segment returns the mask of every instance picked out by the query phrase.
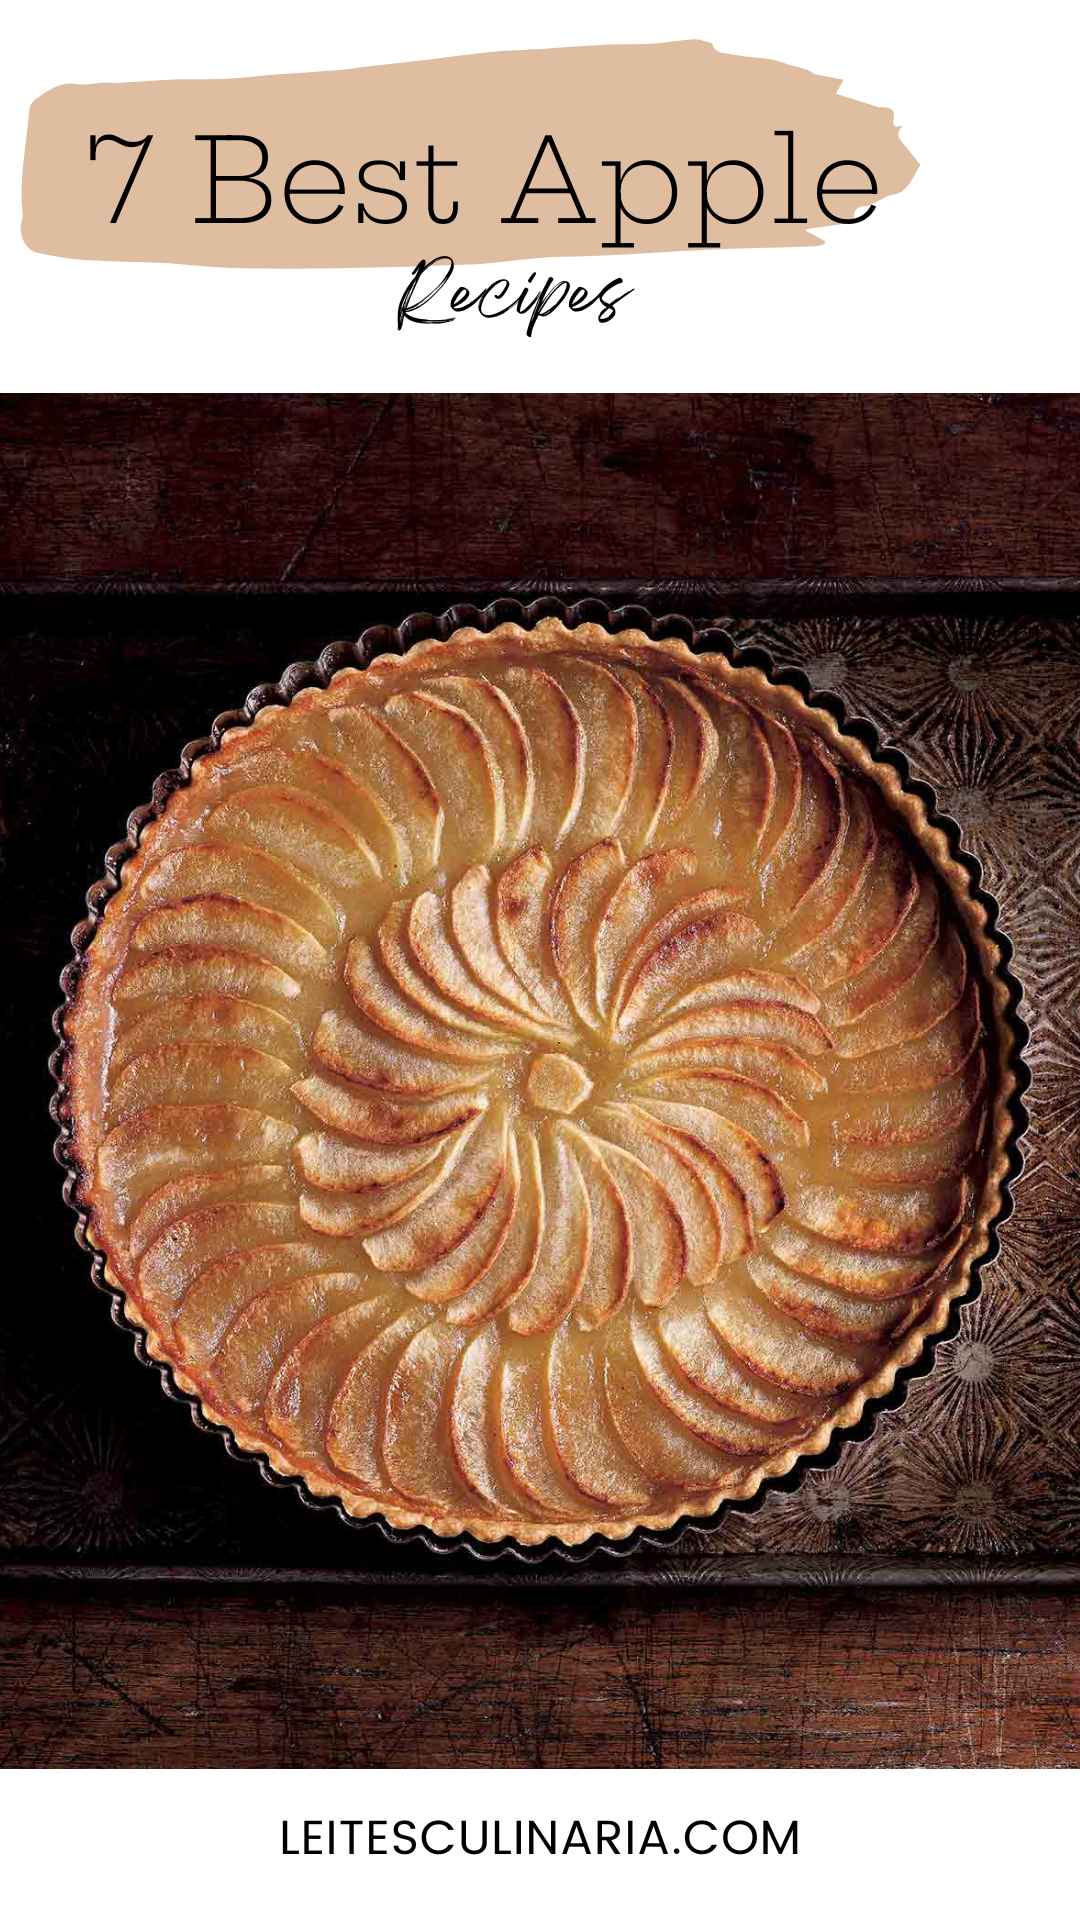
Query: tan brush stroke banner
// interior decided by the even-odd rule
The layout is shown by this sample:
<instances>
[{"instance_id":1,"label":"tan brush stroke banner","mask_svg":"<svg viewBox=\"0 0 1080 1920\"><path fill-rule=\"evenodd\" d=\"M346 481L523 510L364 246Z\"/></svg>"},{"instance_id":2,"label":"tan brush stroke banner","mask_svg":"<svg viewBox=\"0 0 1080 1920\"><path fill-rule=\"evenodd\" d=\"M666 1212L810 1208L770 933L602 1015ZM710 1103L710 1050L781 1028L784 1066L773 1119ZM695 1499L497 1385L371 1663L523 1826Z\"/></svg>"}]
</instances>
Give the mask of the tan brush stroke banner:
<instances>
[{"instance_id":1,"label":"tan brush stroke banner","mask_svg":"<svg viewBox=\"0 0 1080 1920\"><path fill-rule=\"evenodd\" d=\"M678 182L676 206L657 224L623 224L638 253L681 250L701 239L702 170L691 162L742 161L757 169L765 189L760 211L741 224L709 223L709 238L727 247L812 245L829 222L816 196L823 169L844 160L870 169L878 190L827 202L843 219L907 186L918 164L901 142L891 111L839 95L841 82L772 61L724 55L703 41L486 54L340 72L245 78L58 87L34 101L30 111L24 171L24 240L34 250L67 257L254 267L414 266L418 259L444 253L461 262L598 254L616 267L633 254L611 250L616 173L605 161L663 160ZM263 177L273 197L265 218L244 224L210 224L210 134L258 136L270 153ZM558 221L575 210L568 194L531 197L522 208L537 224L506 224L546 133L551 135L592 224ZM288 212L283 187L291 168L312 160L330 162L344 178L344 195L293 197L310 221L341 207L325 224L308 224ZM748 167L728 166L710 182L712 204L732 219L748 211L758 191ZM656 169L642 168L623 177L623 202L641 217L662 212L671 188ZM90 162L90 137L111 134L136 142L154 135L118 220L110 219L137 156L137 149L103 142ZM254 184L220 185L218 213L242 216L264 201ZM219 172L246 171L259 160L253 145L219 145ZM535 185L564 185L549 149L535 175ZM398 203L372 185L400 189L409 210L396 224L380 224ZM437 225L428 216L427 182L433 178L436 212L459 208L454 221ZM374 161L404 162L404 178L374 167L363 190L357 172ZM866 176L847 168L830 176L830 187L866 185ZM328 170L307 169L294 186L332 186ZM421 168L429 147L456 167ZM791 166L795 211L806 224L786 224Z\"/></svg>"}]
</instances>

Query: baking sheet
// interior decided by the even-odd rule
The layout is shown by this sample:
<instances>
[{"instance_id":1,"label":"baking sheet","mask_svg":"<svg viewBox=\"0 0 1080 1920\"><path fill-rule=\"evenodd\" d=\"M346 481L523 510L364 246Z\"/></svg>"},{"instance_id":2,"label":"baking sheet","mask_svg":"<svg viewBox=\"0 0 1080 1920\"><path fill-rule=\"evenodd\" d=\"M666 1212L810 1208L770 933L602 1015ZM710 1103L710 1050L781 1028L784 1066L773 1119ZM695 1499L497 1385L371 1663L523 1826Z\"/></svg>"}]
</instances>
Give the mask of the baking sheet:
<instances>
[{"instance_id":1,"label":"baking sheet","mask_svg":"<svg viewBox=\"0 0 1080 1920\"><path fill-rule=\"evenodd\" d=\"M0 1302L0 1570L13 1577L502 1585L785 1584L797 1581L923 1583L960 1579L1080 1580L1080 1048L1074 1009L1080 1001L1080 587L1075 583L529 583L499 589L481 583L403 582L362 590L7 596L3 603L3 771L9 988L1 1011L10 1088L27 1118L15 1142L7 1281ZM681 612L794 669L897 747L961 826L1012 941L1030 1035L1030 1124L1000 1256L923 1377L830 1465L805 1471L798 1486L727 1514L718 1528L628 1556L524 1568L506 1559L489 1566L348 1528L331 1512L311 1512L192 1427L185 1408L163 1404L156 1375L137 1366L71 1239L45 1119L47 1024L70 924L128 810L215 714L290 662L410 611L489 601L499 590L531 598L546 591Z\"/></svg>"}]
</instances>

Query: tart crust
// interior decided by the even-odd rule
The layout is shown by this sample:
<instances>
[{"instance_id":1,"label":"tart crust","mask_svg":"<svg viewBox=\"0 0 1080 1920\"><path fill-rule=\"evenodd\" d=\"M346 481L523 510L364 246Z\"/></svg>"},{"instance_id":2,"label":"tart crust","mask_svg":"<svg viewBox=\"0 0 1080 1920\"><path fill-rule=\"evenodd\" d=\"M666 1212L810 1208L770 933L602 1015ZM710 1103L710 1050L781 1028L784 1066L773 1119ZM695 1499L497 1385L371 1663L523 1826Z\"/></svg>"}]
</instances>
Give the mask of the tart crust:
<instances>
[{"instance_id":1,"label":"tart crust","mask_svg":"<svg viewBox=\"0 0 1080 1920\"><path fill-rule=\"evenodd\" d=\"M147 824L135 849L124 862L119 887L108 902L81 965L64 1023L65 1052L62 1111L71 1129L70 1164L77 1170L76 1201L85 1214L86 1241L104 1257L106 1281L123 1295L126 1317L144 1331L147 1352L168 1367L178 1387L194 1397L208 1422L226 1431L240 1448L264 1456L279 1475L298 1478L316 1495L336 1497L349 1515L364 1518L379 1515L395 1529L422 1527L446 1539L465 1534L483 1542L516 1541L524 1546L555 1540L570 1546L598 1537L621 1541L639 1529L663 1532L685 1517L703 1517L715 1513L721 1504L748 1500L764 1482L784 1476L800 1459L819 1455L826 1449L834 1432L855 1426L868 1403L886 1396L903 1370L919 1358L927 1340L946 1326L951 1304L969 1292L974 1265L988 1252L994 1219L999 1215L1006 1182L1012 1123L1009 1113L1016 1082L1013 1068L1014 1038L1008 1017L1008 990L1001 976L1001 953L987 923L987 913L973 893L967 869L954 857L944 832L932 823L920 799L907 789L889 761L878 760L824 710L810 704L792 686L776 685L759 668L731 663L723 655L694 652L681 641L654 641L636 630L612 635L598 625L580 625L572 630L556 619L544 619L533 630L508 621L486 635L472 627L457 630L448 640L418 642L406 654L377 656L366 668L347 667L334 674L327 688L308 688L296 694L287 707L264 707L249 725L227 730L218 748L195 760L189 785L174 793L156 819ZM805 1421L793 1435L791 1421L777 1436L769 1435L767 1448L758 1447L746 1458L725 1454L726 1470L713 1483L699 1489L686 1485L658 1492L637 1457L622 1446L619 1460L624 1456L638 1472L627 1471L624 1483L615 1486L609 1497L603 1480L603 1462L576 1461L572 1447L551 1430L561 1417L557 1374L553 1402L537 1409L537 1417L544 1425L548 1454L555 1454L560 1483L580 1497L564 1503L567 1510L547 1516L534 1486L531 1500L523 1498L519 1510L485 1509L483 1497L463 1498L459 1506L366 1489L361 1474L339 1466L329 1445L319 1457L298 1452L256 1414L245 1416L234 1392L229 1397L212 1367L191 1360L199 1352L198 1338L187 1344L187 1356L160 1301L153 1307L140 1280L145 1262L131 1251L130 1228L135 1206L124 1209L118 1203L123 1180L128 1177L124 1154L118 1150L101 1158L108 1139L116 1139L117 1127L130 1112L129 1125L148 1127L145 1101L155 1096L141 1092L139 1052L117 1070L118 1049L130 1038L134 1018L145 1020L162 1002L168 968L179 952L184 952L187 908L178 904L183 899L183 882L173 883L170 873L164 873L160 902L155 908L147 894L148 874L162 873L169 857L187 848L208 846L214 829L207 826L207 814L225 798L243 812L243 763L263 747L274 757L284 714L325 716L337 708L372 715L384 726L386 704L399 716L398 737L414 748L403 777L412 782L415 813L411 821L390 823L408 834L431 824L431 784L444 788L449 776L444 763L427 743L436 736L424 732L430 718L433 680L444 686L446 678L462 670L490 667L495 686L501 691L508 660L531 673L547 673L549 667L556 682L564 661L583 662L607 670L603 686L597 689L595 709L588 712L591 731L586 737L601 776L579 800L578 819L584 807L596 806L594 826L575 853L574 887L566 879L560 891L567 956L550 981L533 978L523 966L512 980L502 976L485 986L481 979L481 968L473 965L467 987L476 990L482 1012L476 1015L486 1033L490 1028L490 1008L510 1009L514 1030L512 1065L506 1068L505 1088L514 1085L513 1099L543 1118L543 1126L555 1130L535 1137L544 1141L545 1178L549 1182L549 1209L562 1207L566 1219L569 1202L550 1183L562 1177L574 1189L593 1174L599 1180L625 1171L618 1159L618 1125L614 1123L602 1136L589 1129L594 1101L607 1094L607 1109L626 1099L621 1084L613 1096L611 1085L594 1086L593 1064L605 1068L604 1046L592 1050L584 1061L573 1057L575 1048L566 1035L582 1026L576 996L596 994L595 984L576 966L576 956L583 945L591 953L590 941L598 925L596 902L610 901L628 857L618 846L619 820L608 831L601 831L622 799L621 820L628 820L631 808L637 804L638 860L630 862L635 872L645 863L640 839L644 817L630 776L625 779L625 793L618 792L621 770L617 754L607 750L612 737L612 714L605 712L601 697L621 688L622 696L636 699L638 744L654 719L649 690L663 683L666 675L705 696L733 697L758 726L778 729L779 737L793 735L804 756L818 754L827 777L853 781L904 847L936 878L942 907L963 943L972 976L978 978L975 1049L985 1061L988 1076L968 1106L980 1117L981 1135L964 1177L968 1186L963 1190L955 1232L943 1232L929 1242L939 1252L938 1264L927 1267L900 1332L859 1351L868 1355L865 1373L824 1395L806 1395L807 1405L816 1410L808 1426ZM656 915L640 936L646 947L652 937L652 947L637 955L637 988L645 995L660 983L648 1010L655 1012L657 1005L669 1015L679 1002L693 1012L694 968L684 978L673 956L679 956L680 913L689 893L687 884L678 889L670 929L666 932ZM304 828L307 846L316 840L321 851L318 872L309 865L304 870L311 896L302 897L310 929L313 915L333 916L341 889L335 895L334 873L340 871L340 858L353 856L339 845L341 812L326 799L326 788L333 783L320 775L320 786L312 791L310 816ZM291 1017L286 981L290 967L281 964L285 957L273 942L281 937L279 910L274 905L253 909L269 916L251 935L248 964L253 973L259 973L267 989L260 994L263 1010L286 1025ZM448 979L438 969L459 964L452 953L448 960L439 944L446 935L446 924L433 920L429 928L418 903L417 881L384 890L388 926L394 912L405 915L414 953L428 951L423 940L431 938L429 975L438 981L431 1003L447 1004ZM459 1147L459 1164L479 1168L483 1162L485 1135L496 1136L497 1128L490 1099L486 1107L473 1099L474 1113L459 1123L462 1129L460 1141L451 1133L451 1145L415 1142L409 1148L416 1165L401 1183L424 1186L424 1165L437 1165ZM647 1365L661 1303L642 1290L655 1281L644 1279L644 1263L636 1273L637 1301L631 1287L615 1307L609 1299L594 1311L607 1314L608 1345L635 1340ZM499 1330L488 1335L511 1341L511 1334L525 1343L523 1351L532 1352L529 1343L561 1340L563 1325L570 1326L570 1306L565 1307L562 1321L543 1318L543 1307L529 1309L530 1289L476 1324ZM489 767L475 743L481 736L490 741L494 733L485 734L467 705L459 704L436 685L434 699L457 717L446 724L457 731L463 779L473 779L472 805L490 789L485 783ZM398 1284L419 1273L424 1280L424 1253L418 1266L408 1249L403 1253L401 1228L355 1228L350 1245L359 1237L380 1276ZM494 819L492 848L487 859L472 858L467 871L484 870L488 912L493 891L511 849L514 805L523 813L522 777L503 780L499 818ZM263 1187L256 1180L259 1164L257 1152L240 1145L236 1160L251 1172L250 1191L260 1197L252 1202L234 1194L227 1180L224 1187L231 1194L224 1204L218 1230L208 1239L220 1264L223 1257L243 1258L242 1250L233 1246L225 1206L274 1207L275 1180L268 1175ZM311 1078L310 1033L303 1019L294 1024L299 1033L299 1052L291 1061L280 1091L276 1082L260 1095L273 1121L287 1130L291 1124L291 1140L301 1131L291 1122L292 1085ZM363 1185L378 1149L361 1150L368 1155L363 1171L350 1181L348 1162L339 1180L340 1145L335 1159L327 1147L314 1147L315 1172L321 1182L315 1202L335 1201L371 1189ZM251 871L263 860L268 901L274 899L274 884L285 885L274 861L280 861L281 835L271 818L269 826L253 824L250 806L242 821L235 842L257 850ZM139 916L158 912L153 937L140 957L146 974L145 993L119 1008L115 996L123 996L125 979L130 986L133 964L131 943ZM422 1341L417 1346L414 1379L414 1408L422 1404L446 1360L442 1334L432 1335L428 1354ZM143 1061L155 1054L156 1097L163 1102L171 1078L184 1073L183 1049L174 1042L148 1047L141 1056ZM405 1463L398 1471L398 1486L409 1479L411 1401L399 1380L391 1440ZM871 1096L859 1093L857 1073L846 1121L834 1119L833 1125L845 1126L859 1153L874 1156L873 1128L863 1126L860 1140L859 1114L872 1106ZM346 913L339 921L339 947L372 952L377 937L374 921L357 923ZM482 1045L471 1030L471 1015L465 1001L448 1001L459 1019L450 1041L452 1046L464 1036L461 1052L468 1053L471 1044L480 1056ZM497 735L501 766L517 751L513 715L492 714L491 729L502 731ZM165 1242L161 1263L167 1301L170 1287L175 1288L178 1255L168 1237L176 1225L166 1225L157 1243ZM813 868L813 848L808 853L807 882L795 905L807 919L806 902L816 881L820 892L827 883L825 867ZM244 1054L249 1083L268 1056L259 1046L237 1038L232 1055ZM437 1291L418 1309L418 1335L425 1328L445 1327L444 1305L436 1304L433 1314L430 1301L440 1299ZM470 1107L469 1072L476 1087L476 1062L458 1061L463 1090L457 1096L439 1095L437 1101L456 1098L465 1110ZM590 1003L587 1012L604 1027L610 1043L619 998L613 985L606 1014ZM327 1257L317 1265L319 1283L344 1278L344 1272L335 1273L335 1248L343 1241L326 1239ZM149 1150L141 1134L137 1154L152 1151L164 1162L169 1158L168 1122L162 1124ZM584 1352L589 1348L589 1328L582 1323L582 1294L578 1291L575 1308L577 1333L564 1336ZM767 1364L747 1364L747 1356L735 1357L753 1384L758 1377L765 1392L778 1383L769 1381ZM463 915L473 910L474 898L485 891L479 884L453 894L454 909ZM456 1441L442 1427L435 1437L453 1480ZM732 911L739 912L746 901L731 901L710 909L716 926L727 929ZM401 842L391 830L376 858L384 876L395 859L394 844ZM354 1457L348 1454L347 1408L338 1417L337 1460ZM315 941L319 953L304 948L295 964L314 968L318 984L319 954L333 949ZM623 1009L645 1004L634 1000L633 968L621 982ZM770 1258L767 1228L755 1232L752 1257ZM462 875L447 872L432 859L427 877L434 873L447 891ZM373 1296L367 1288L353 1294L344 1289L339 1298L356 1310ZM661 835L652 851L664 855L678 848L678 833ZM262 1136L267 1165L276 1165L273 1155L283 1151L266 1130ZM626 1488L636 1483L649 1486L649 1496L639 1503L628 1502ZM781 803L776 798L782 776L775 771L785 747L774 750L773 816ZM661 1084L661 1099L651 1105L671 1114L671 1081ZM305 1005L320 1005L323 985L304 989ZM799 787L785 830L798 818L799 806L809 804ZM389 803L375 806L372 823L377 827L392 813ZM705 941L703 909L691 924L695 941ZM497 1141L491 1149L506 1183L505 1127L501 1160ZM592 918L575 919L578 893L584 899ZM468 1404L490 1410L490 1383L481 1391L481 1400ZM495 1461L500 1486L506 1492L506 1459ZM691 1074L703 1068L700 1046L685 1071ZM441 795L444 819L449 814L453 828L453 803L443 791ZM337 1098L352 1087L328 1074ZM517 856L530 848L527 833L512 847ZM226 881L221 894L211 897L227 908L230 897ZM764 855L769 830L761 827L757 850ZM630 916L634 928L635 895L632 887L627 890ZM684 1266L679 1270L685 1279L685 1251L690 1242L686 1220L683 1227ZM519 1195L524 1177L519 1153L515 1178ZM590 860L596 870L598 891L590 893ZM505 939L496 958L500 965L511 950ZM595 1483L602 1489L590 1500L582 1489ZM350 761L351 771L368 765L363 755ZM469 796L468 788L454 789L463 808ZM483 1210L478 1199L471 1217L476 1228ZM461 1361L460 1343L454 1343L450 1365ZM623 862L600 851L615 844ZM524 1076L516 1071L519 1054L529 1063ZM870 1222L870 1241L862 1244L873 1258L873 1221ZM175 1156L182 1174L191 1175L182 1155ZM332 1289L326 1294L328 1308L339 1302ZM527 1395L531 1376L525 1367L522 1389ZM749 826L739 830L752 836L756 830L753 814ZM633 1208L633 1196L620 1188L626 1206ZM849 1246L857 1229L844 1224ZM723 1286L724 1267L719 1265L715 1285ZM679 991L662 998L673 979ZM324 1055L315 1077L327 1075ZM592 696L591 688L581 695L581 709ZM593 1221L600 1203L593 1188ZM805 1009L795 1009L803 1020L813 1018ZM428 704L421 709L410 707L418 698ZM204 998L216 998L212 981ZM808 1074L815 1064L810 1056L804 1061ZM229 783L234 770L240 770L236 786ZM166 1101L157 1111L176 1112ZM406 1290L400 1302L408 1307L411 1296ZM792 1271L781 1262L781 1280ZM640 881L652 886L653 870ZM572 1163L579 1170L574 1177L565 1169ZM460 1242L449 1241L446 1258ZM221 1170L210 1154L210 1171ZM535 748L542 737L539 733L528 743ZM622 1375L612 1376L613 1394ZM457 954L461 955L461 930L458 928ZM316 1130L317 1123L306 1113L307 1124ZM682 1178L691 1178L684 1159ZM197 1021L203 1015L195 1008L191 1017ZM370 1105L370 1085L362 1096ZM305 1137L326 1140L315 1131ZM440 721L446 719L440 707L435 715ZM442 1256L431 1256L429 1270ZM396 1162L395 1179L405 1161ZM388 1150L401 1155L400 1143ZM915 941L917 930L912 923L910 938ZM273 977L274 970L282 972L282 982ZM810 934L813 935L812 913L808 916ZM389 1444L383 1427L381 1445ZM380 975L380 992L385 985L385 975ZM431 1102L430 1088L421 1097ZM534 1138L532 1133L522 1133L522 1140ZM424 1029L430 1035L432 1015ZM663 1271L653 1263L649 1273ZM292 929L299 924L284 916ZM811 1294L801 1281L801 1294ZM491 1208L496 1202L488 1199L483 1206ZM580 768L573 777L581 785ZM706 889L710 875L701 876ZM805 985L795 967L796 981ZM712 1435L703 1443L716 1445ZM736 771L747 771L737 760ZM815 1337L807 1330L808 1346ZM512 1098L504 1089L504 1104ZM810 1314L814 1301L803 1307ZM780 824L773 818L771 832ZM303 945L295 932L289 936Z\"/></svg>"}]
</instances>

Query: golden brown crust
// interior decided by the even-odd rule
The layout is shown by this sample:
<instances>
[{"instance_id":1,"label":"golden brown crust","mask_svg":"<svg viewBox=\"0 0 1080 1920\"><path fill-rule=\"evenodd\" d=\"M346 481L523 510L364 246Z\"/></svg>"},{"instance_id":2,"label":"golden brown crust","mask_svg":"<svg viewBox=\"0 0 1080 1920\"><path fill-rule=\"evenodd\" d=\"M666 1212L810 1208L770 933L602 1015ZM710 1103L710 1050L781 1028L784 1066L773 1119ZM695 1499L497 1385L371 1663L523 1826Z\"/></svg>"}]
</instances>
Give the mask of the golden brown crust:
<instances>
[{"instance_id":1,"label":"golden brown crust","mask_svg":"<svg viewBox=\"0 0 1080 1920\"><path fill-rule=\"evenodd\" d=\"M105 1258L107 1279L124 1294L128 1318L145 1330L148 1353L169 1366L179 1387L197 1399L207 1420L231 1433L240 1448L264 1455L279 1474L301 1477L315 1494L335 1496L352 1516L382 1515L397 1528L423 1526L438 1534L535 1544L554 1537L570 1545L598 1535L618 1541L641 1527L662 1532L684 1516L706 1517L726 1501L751 1498L764 1481L784 1476L800 1458L823 1453L834 1432L857 1425L868 1402L882 1398L947 1321L951 1305L969 1290L973 1265L987 1252L1007 1177L1015 1072L1007 990L983 905L972 894L968 873L896 772L791 687L774 685L758 668L730 664L722 655L694 653L681 642L654 642L635 632L614 636L595 625L569 630L558 621L543 621L533 632L509 623L486 635L472 628L335 675L328 690L304 690L288 711L323 711L351 694L406 695L459 666L513 656L532 663L584 652L591 664L636 669L645 682L659 670L685 669L684 685L736 694L753 714L792 726L820 743L823 766L850 768L881 795L887 817L900 825L938 877L969 946L980 979L990 1078L974 1196L962 1244L920 1299L918 1317L890 1346L873 1372L832 1401L812 1429L733 1469L721 1484L631 1511L590 1510L581 1518L486 1517L476 1502L452 1513L368 1492L329 1461L297 1456L257 1420L247 1424L199 1367L188 1364L169 1332L156 1320L126 1263L117 1195L102 1184L98 1156L106 1135L106 1078L116 1018L112 1003L114 984L128 960L128 905L160 851L175 844L178 821L200 826L228 771L276 742L282 708L265 708L249 726L228 731L217 751L196 761L190 782L147 827L95 932L65 1024L65 1082L79 1205L87 1212L87 1239ZM457 719L458 746L482 801L486 771L475 727ZM813 848L808 852L806 887L829 879ZM251 967L274 966L268 954L257 951L262 929L255 927ZM170 962L164 922L162 942L152 951ZM566 1067L550 1076L554 1087L568 1082ZM614 755L608 783L621 779Z\"/></svg>"}]
</instances>

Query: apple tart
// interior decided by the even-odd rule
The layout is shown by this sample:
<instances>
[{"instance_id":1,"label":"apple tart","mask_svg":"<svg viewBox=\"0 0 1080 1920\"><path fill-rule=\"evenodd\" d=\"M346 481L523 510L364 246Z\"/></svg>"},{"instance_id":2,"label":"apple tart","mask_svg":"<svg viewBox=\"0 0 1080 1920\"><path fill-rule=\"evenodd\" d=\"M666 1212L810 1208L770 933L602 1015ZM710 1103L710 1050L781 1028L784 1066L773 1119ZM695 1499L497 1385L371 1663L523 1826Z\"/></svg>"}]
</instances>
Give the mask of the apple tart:
<instances>
[{"instance_id":1,"label":"apple tart","mask_svg":"<svg viewBox=\"0 0 1080 1920\"><path fill-rule=\"evenodd\" d=\"M707 1514L819 1451L916 1357L986 1250L1005 1168L1010 1043L997 958L967 876L913 794L828 716L756 670L670 642L546 621L458 633L342 672L226 733L143 831L87 950L65 1031L68 1116L86 1230L153 1354L238 1443L358 1515L491 1541L574 1543Z\"/></svg>"}]
</instances>

